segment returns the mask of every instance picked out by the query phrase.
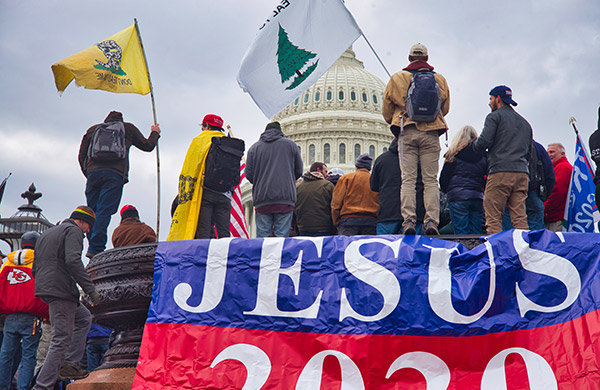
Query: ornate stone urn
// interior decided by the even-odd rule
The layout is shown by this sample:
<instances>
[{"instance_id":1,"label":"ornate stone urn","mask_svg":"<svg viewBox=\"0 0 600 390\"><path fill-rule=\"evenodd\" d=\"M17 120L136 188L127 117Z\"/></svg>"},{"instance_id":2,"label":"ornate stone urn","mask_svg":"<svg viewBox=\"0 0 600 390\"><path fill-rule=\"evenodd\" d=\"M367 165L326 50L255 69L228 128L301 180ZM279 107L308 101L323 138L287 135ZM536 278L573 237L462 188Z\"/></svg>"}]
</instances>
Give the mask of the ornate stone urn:
<instances>
[{"instance_id":1,"label":"ornate stone urn","mask_svg":"<svg viewBox=\"0 0 600 390\"><path fill-rule=\"evenodd\" d=\"M111 249L94 256L88 265L87 269L100 295L100 303L96 306L92 307L89 302L84 302L93 315L96 323L112 328L114 340L112 346L106 353L101 369L131 367L136 367L142 339L142 334L151 300L153 281L154 259L157 243L150 243L126 247Z\"/></svg>"}]
</instances>

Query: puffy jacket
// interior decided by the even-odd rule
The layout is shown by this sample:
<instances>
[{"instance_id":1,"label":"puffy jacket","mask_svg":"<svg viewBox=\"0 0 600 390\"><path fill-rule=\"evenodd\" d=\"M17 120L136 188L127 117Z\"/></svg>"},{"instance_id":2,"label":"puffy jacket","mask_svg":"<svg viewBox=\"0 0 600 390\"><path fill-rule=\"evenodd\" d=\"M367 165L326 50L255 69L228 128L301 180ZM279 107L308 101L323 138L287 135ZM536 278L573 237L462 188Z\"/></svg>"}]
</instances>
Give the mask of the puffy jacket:
<instances>
[{"instance_id":1,"label":"puffy jacket","mask_svg":"<svg viewBox=\"0 0 600 390\"><path fill-rule=\"evenodd\" d=\"M477 153L473 151L472 146L469 145L458 153L452 162L445 162L443 166L439 181L441 189L446 193L448 202L476 199L483 199L485 184L485 177L487 173L487 160L482 152Z\"/></svg>"},{"instance_id":2,"label":"puffy jacket","mask_svg":"<svg viewBox=\"0 0 600 390\"><path fill-rule=\"evenodd\" d=\"M398 142L395 138L390 145L388 150L379 156L374 162L370 178L370 186L371 190L379 194L379 205L377 217L377 222L396 221L403 221L400 205L400 194L402 181L398 155Z\"/></svg>"},{"instance_id":3,"label":"puffy jacket","mask_svg":"<svg viewBox=\"0 0 600 390\"><path fill-rule=\"evenodd\" d=\"M285 137L281 130L274 128L269 128L262 133L258 142L252 145L248 151L245 172L246 179L253 184L252 190L254 206L259 207L269 205L287 205L294 206L296 202L296 180L302 175L303 165L299 148L293 141Z\"/></svg>"},{"instance_id":4,"label":"puffy jacket","mask_svg":"<svg viewBox=\"0 0 600 390\"><path fill-rule=\"evenodd\" d=\"M124 179L124 183L128 183L129 161L129 150L132 145L143 151L149 152L153 150L157 143L160 136L157 132L152 131L147 139L145 138L137 127L131 123L123 121L125 130L125 145L127 149L126 159L106 162L95 162L87 159L88 149L96 128L100 124L95 124L87 130L81 142L78 157L79 164L82 171L86 177L89 172L106 169L114 171L122 175ZM122 122L122 116L115 116L112 112L104 121L104 123L120 119Z\"/></svg>"},{"instance_id":5,"label":"puffy jacket","mask_svg":"<svg viewBox=\"0 0 600 390\"><path fill-rule=\"evenodd\" d=\"M340 219L359 217L376 218L379 205L378 194L370 189L370 175L367 169L362 168L348 174L341 176L333 192L333 196L331 206L333 222L335 226L339 225Z\"/></svg>"},{"instance_id":6,"label":"puffy jacket","mask_svg":"<svg viewBox=\"0 0 600 390\"><path fill-rule=\"evenodd\" d=\"M507 172L528 173L528 156L531 150L532 138L532 129L529 123L509 105L505 105L487 115L483 129L480 135L473 144L473 150L478 153L488 150L488 173Z\"/></svg>"},{"instance_id":7,"label":"puffy jacket","mask_svg":"<svg viewBox=\"0 0 600 390\"><path fill-rule=\"evenodd\" d=\"M8 253L6 261L0 269L0 313L8 314L21 313L29 313L49 319L48 306L39 298L34 296L35 284L32 273L32 266L34 259L34 250L28 249L24 249Z\"/></svg>"},{"instance_id":8,"label":"puffy jacket","mask_svg":"<svg viewBox=\"0 0 600 390\"><path fill-rule=\"evenodd\" d=\"M35 296L44 298L49 297L78 302L80 296L77 283L87 295L95 289L90 277L84 267L81 259L84 234L80 227L71 219L66 219L59 225L53 227L44 232L36 242L35 257L33 265L33 273L35 280Z\"/></svg>"},{"instance_id":9,"label":"puffy jacket","mask_svg":"<svg viewBox=\"0 0 600 390\"><path fill-rule=\"evenodd\" d=\"M450 92L445 78L440 73L435 73L435 78L440 88L439 95L442 102L441 107L441 111L437 118L431 122L415 122L409 119L406 113L406 101L410 84L413 74L411 71L417 71L422 69L433 70L434 68L425 61L413 61L403 70L392 75L385 89L382 106L382 114L387 123L393 126L401 127L401 118L404 117L404 126L414 124L418 130L422 131L445 130L449 128L444 118L448 113L450 106Z\"/></svg>"},{"instance_id":10,"label":"puffy jacket","mask_svg":"<svg viewBox=\"0 0 600 390\"><path fill-rule=\"evenodd\" d=\"M297 225L299 232L319 232L333 234L334 230L331 215L331 203L333 191L335 186L330 182L322 177L317 177L311 172L307 172L302 176L303 180L297 187L297 198L294 212Z\"/></svg>"},{"instance_id":11,"label":"puffy jacket","mask_svg":"<svg viewBox=\"0 0 600 390\"><path fill-rule=\"evenodd\" d=\"M548 198L544 203L544 222L554 222L563 220L565 207L567 199L568 191L573 168L565 156L553 162L555 177L555 182L554 187Z\"/></svg>"},{"instance_id":12,"label":"puffy jacket","mask_svg":"<svg viewBox=\"0 0 600 390\"><path fill-rule=\"evenodd\" d=\"M553 165L551 160L544 146L534 140L533 139L533 144L535 148L537 155L537 159L542 162L543 178L546 193L546 197L548 197L552 191L555 183L555 175ZM539 188L534 190L536 190L539 196ZM531 185L531 179L530 181L530 187ZM530 175L531 178L531 172Z\"/></svg>"}]
</instances>

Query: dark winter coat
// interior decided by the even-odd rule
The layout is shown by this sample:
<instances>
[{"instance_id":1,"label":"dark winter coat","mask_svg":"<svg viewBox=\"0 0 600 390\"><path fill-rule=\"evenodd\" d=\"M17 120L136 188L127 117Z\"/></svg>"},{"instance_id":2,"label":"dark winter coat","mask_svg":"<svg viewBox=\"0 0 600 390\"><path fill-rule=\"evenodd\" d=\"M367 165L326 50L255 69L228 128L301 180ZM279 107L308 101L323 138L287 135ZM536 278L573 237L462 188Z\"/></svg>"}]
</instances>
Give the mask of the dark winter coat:
<instances>
[{"instance_id":1,"label":"dark winter coat","mask_svg":"<svg viewBox=\"0 0 600 390\"><path fill-rule=\"evenodd\" d=\"M322 177L317 177L310 172L307 172L302 176L303 180L297 187L297 199L294 214L299 233L307 232L312 233L319 233L334 234L334 229L331 214L331 203L333 191L335 186L330 182Z\"/></svg>"},{"instance_id":2,"label":"dark winter coat","mask_svg":"<svg viewBox=\"0 0 600 390\"><path fill-rule=\"evenodd\" d=\"M87 295L96 289L82 262L81 255L82 255L84 234L80 227L71 219L66 219L60 224L49 229L43 233L36 243L33 267L33 273L35 280L35 296L46 298L54 298L78 302L80 297L77 283Z\"/></svg>"},{"instance_id":3,"label":"dark winter coat","mask_svg":"<svg viewBox=\"0 0 600 390\"><path fill-rule=\"evenodd\" d=\"M388 150L379 156L374 162L370 179L370 187L372 191L379 193L379 206L377 220L379 222L403 221L400 205L400 194L402 181L398 155L398 142L395 138L390 145Z\"/></svg>"},{"instance_id":4,"label":"dark winter coat","mask_svg":"<svg viewBox=\"0 0 600 390\"><path fill-rule=\"evenodd\" d=\"M555 184L555 175L552 161L543 145L533 140L533 144L535 148L537 155L538 160L542 163L543 174L543 178L546 194L546 198L551 193ZM537 191L539 196L540 195L538 187ZM531 178L530 183L531 185Z\"/></svg>"},{"instance_id":5,"label":"dark winter coat","mask_svg":"<svg viewBox=\"0 0 600 390\"><path fill-rule=\"evenodd\" d=\"M500 172L507 172L528 173L528 154L530 153L532 140L532 129L529 123L509 105L505 105L487 115L483 129L480 135L473 144L474 151L480 153L488 149L488 173L492 174Z\"/></svg>"},{"instance_id":6,"label":"dark winter coat","mask_svg":"<svg viewBox=\"0 0 600 390\"><path fill-rule=\"evenodd\" d=\"M445 162L443 166L439 181L441 189L446 193L448 202L452 202L475 199L483 200L483 196L485 187L485 177L487 173L487 160L483 152L474 152L471 144L458 153L452 162Z\"/></svg>"},{"instance_id":7,"label":"dark winter coat","mask_svg":"<svg viewBox=\"0 0 600 390\"><path fill-rule=\"evenodd\" d=\"M594 177L594 182L598 187L600 184L600 106L598 112L598 123L597 130L593 132L589 139L589 144L591 157L596 164L596 169Z\"/></svg>"},{"instance_id":8,"label":"dark winter coat","mask_svg":"<svg viewBox=\"0 0 600 390\"><path fill-rule=\"evenodd\" d=\"M131 123L127 122L123 122L125 131L125 145L127 149L126 159L121 160L102 162L95 162L88 159L87 156L88 150L96 128L100 124L95 124L87 130L81 141L78 158L81 170L86 177L89 172L106 169L114 171L122 175L124 179L124 183L128 183L129 161L129 150L132 145L141 150L147 152L152 151L156 145L160 136L159 133L152 131L148 138L145 138L137 127ZM122 116L113 116L109 115L104 122L114 121L119 118L122 122Z\"/></svg>"},{"instance_id":9,"label":"dark winter coat","mask_svg":"<svg viewBox=\"0 0 600 390\"><path fill-rule=\"evenodd\" d=\"M287 205L294 206L296 202L296 180L302 175L303 165L299 149L295 142L285 137L281 130L274 128L269 128L261 134L259 141L252 145L248 151L245 172L246 179L253 184L252 190L254 206L258 207L270 205Z\"/></svg>"}]
</instances>

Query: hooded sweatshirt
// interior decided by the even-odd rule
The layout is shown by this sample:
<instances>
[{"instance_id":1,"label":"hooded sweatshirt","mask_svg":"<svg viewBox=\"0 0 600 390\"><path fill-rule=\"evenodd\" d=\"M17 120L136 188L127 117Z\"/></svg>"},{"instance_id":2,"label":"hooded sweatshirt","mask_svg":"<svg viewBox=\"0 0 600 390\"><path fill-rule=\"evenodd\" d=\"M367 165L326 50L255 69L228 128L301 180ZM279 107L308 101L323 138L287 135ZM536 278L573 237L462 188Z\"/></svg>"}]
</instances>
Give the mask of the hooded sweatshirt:
<instances>
[{"instance_id":1,"label":"hooded sweatshirt","mask_svg":"<svg viewBox=\"0 0 600 390\"><path fill-rule=\"evenodd\" d=\"M283 205L294 206L296 202L296 180L302 175L303 165L299 148L293 141L285 137L280 128L276 127L269 127L269 124L256 143L252 145L248 151L245 172L245 177L253 184L252 193L255 208L271 205Z\"/></svg>"}]
</instances>

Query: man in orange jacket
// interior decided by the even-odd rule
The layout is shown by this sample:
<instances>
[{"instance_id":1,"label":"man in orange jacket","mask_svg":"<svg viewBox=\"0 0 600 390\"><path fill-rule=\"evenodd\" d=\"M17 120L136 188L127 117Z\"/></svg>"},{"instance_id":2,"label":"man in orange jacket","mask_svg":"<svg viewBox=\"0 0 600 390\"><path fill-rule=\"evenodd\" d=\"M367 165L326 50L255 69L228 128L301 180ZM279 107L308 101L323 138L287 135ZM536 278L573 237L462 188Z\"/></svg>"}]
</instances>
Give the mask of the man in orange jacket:
<instances>
[{"instance_id":1,"label":"man in orange jacket","mask_svg":"<svg viewBox=\"0 0 600 390\"><path fill-rule=\"evenodd\" d=\"M355 172L341 176L337 184L334 189L331 203L332 219L334 224L338 229L338 235L376 235L377 215L379 204L378 194L370 189L370 172L373 160L371 156L365 153L359 156L355 164L356 169Z\"/></svg>"}]
</instances>

